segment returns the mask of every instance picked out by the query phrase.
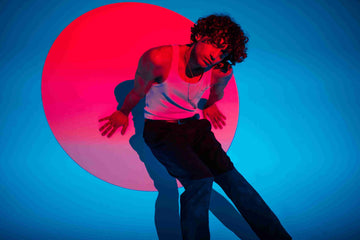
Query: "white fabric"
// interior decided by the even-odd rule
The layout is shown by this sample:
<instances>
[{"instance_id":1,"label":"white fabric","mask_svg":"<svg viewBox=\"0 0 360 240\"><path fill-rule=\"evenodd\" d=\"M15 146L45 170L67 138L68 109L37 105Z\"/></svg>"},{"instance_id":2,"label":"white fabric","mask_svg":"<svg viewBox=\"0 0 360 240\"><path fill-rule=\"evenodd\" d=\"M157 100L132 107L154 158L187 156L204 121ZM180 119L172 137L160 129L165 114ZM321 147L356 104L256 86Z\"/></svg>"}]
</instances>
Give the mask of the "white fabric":
<instances>
[{"instance_id":1,"label":"white fabric","mask_svg":"<svg viewBox=\"0 0 360 240\"><path fill-rule=\"evenodd\" d=\"M193 116L196 111L198 103L206 89L210 88L211 80L211 69L203 74L200 80L196 83L189 83L182 79L178 74L179 52L179 45L173 45L173 52L171 68L167 78L161 84L153 84L146 96L145 113L145 118L155 120L173 120L187 118Z\"/></svg>"}]
</instances>

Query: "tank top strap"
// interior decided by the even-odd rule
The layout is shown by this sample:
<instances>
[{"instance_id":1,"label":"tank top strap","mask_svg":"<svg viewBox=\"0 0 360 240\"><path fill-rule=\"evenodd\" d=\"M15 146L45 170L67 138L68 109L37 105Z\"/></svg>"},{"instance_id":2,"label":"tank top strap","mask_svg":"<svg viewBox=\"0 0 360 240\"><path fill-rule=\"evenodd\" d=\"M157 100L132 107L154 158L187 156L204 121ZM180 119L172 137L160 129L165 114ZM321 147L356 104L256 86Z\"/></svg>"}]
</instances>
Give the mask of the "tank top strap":
<instances>
[{"instance_id":1,"label":"tank top strap","mask_svg":"<svg viewBox=\"0 0 360 240\"><path fill-rule=\"evenodd\" d=\"M178 70L179 66L179 61L180 49L179 45L174 44L172 45L171 45L173 50L172 57L172 61L169 73L167 78L167 82L174 82L172 81L178 82L179 80L184 81L181 79L180 78ZM211 68L210 70L204 73L197 84L200 84L201 83L204 87L209 88L211 84L212 72L213 69ZM195 85L197 85L196 84L192 84Z\"/></svg>"},{"instance_id":2,"label":"tank top strap","mask_svg":"<svg viewBox=\"0 0 360 240\"><path fill-rule=\"evenodd\" d=\"M209 71L205 73L207 75L203 77L205 78L204 82L205 81L206 88L209 88L211 85L212 80L212 76L213 66Z\"/></svg>"}]
</instances>

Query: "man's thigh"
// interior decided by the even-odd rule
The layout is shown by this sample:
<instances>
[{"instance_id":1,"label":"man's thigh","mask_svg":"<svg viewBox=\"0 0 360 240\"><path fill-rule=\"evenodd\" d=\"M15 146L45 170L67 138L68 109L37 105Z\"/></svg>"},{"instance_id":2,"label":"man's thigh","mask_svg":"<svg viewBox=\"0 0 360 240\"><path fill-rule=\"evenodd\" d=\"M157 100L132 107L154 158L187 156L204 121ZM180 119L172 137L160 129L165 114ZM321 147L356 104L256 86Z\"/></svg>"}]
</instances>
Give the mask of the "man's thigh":
<instances>
[{"instance_id":1,"label":"man's thigh","mask_svg":"<svg viewBox=\"0 0 360 240\"><path fill-rule=\"evenodd\" d=\"M180 180L183 179L189 179L193 180L211 177L213 176L210 170L194 150L191 144L192 142L193 135L196 135L195 129L190 129L186 126L184 126L168 123L161 121L149 121L145 123L143 136L146 143L149 147L154 155L167 169L170 174Z\"/></svg>"},{"instance_id":2,"label":"man's thigh","mask_svg":"<svg viewBox=\"0 0 360 240\"><path fill-rule=\"evenodd\" d=\"M211 123L207 120L203 119L199 121L197 128L197 137L193 143L193 147L194 151L202 161L208 168L214 176L216 176L231 170L234 169L234 166L230 159L220 144L215 137L215 136L211 130Z\"/></svg>"}]
</instances>

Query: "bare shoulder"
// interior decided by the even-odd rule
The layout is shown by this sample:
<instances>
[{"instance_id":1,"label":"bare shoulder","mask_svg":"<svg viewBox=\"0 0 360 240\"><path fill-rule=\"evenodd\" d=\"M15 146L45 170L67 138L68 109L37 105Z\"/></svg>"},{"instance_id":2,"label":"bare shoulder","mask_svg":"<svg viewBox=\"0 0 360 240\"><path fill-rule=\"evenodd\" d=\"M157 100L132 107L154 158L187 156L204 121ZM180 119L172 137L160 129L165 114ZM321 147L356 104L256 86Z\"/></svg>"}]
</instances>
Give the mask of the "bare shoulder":
<instances>
[{"instance_id":1,"label":"bare shoulder","mask_svg":"<svg viewBox=\"0 0 360 240\"><path fill-rule=\"evenodd\" d=\"M168 63L172 56L172 50L171 46L162 46L160 47L152 48L143 53L138 63L137 69L135 75L134 84L134 88L137 92L139 96L144 96L148 91L151 88L152 84L156 84L161 82L164 77L166 73L166 67Z\"/></svg>"},{"instance_id":2,"label":"bare shoulder","mask_svg":"<svg viewBox=\"0 0 360 240\"><path fill-rule=\"evenodd\" d=\"M141 59L143 64L153 68L161 68L165 67L171 63L172 53L172 46L170 45L164 45L166 46L161 46L149 49L142 55Z\"/></svg>"},{"instance_id":3,"label":"bare shoulder","mask_svg":"<svg viewBox=\"0 0 360 240\"><path fill-rule=\"evenodd\" d=\"M218 68L213 68L212 73L212 84L220 84L224 83L227 84L227 83L231 78L233 75L233 70L231 66L228 66L230 67L226 70L225 70Z\"/></svg>"}]
</instances>

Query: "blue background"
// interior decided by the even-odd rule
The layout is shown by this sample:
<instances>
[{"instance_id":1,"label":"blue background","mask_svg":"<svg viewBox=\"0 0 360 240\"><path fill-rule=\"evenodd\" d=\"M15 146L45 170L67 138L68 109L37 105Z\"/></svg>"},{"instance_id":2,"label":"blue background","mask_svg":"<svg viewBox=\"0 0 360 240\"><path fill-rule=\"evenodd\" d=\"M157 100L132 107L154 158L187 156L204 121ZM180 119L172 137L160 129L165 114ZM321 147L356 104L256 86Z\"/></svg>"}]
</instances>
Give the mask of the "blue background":
<instances>
[{"instance_id":1,"label":"blue background","mask_svg":"<svg viewBox=\"0 0 360 240\"><path fill-rule=\"evenodd\" d=\"M186 0L182 1L147 1L181 14L194 22L200 17L215 13L226 13L231 15L243 28L250 37L248 58L234 70L240 97L240 115L236 135L228 153L239 170L260 193L279 218L294 239L356 239L360 236L359 175L360 119L359 109L360 103L360 58L360 1L312 1L308 0L280 1L234 1ZM95 8L115 2L111 1L1 1L0 10L1 34L0 45L1 91L0 212L0 239L157 239L154 223L154 205L158 192L144 192L125 189L107 183L86 172L65 153L57 142L47 123L41 102L41 79L43 66L49 49L61 31L77 17ZM210 223L212 239L238 239L211 214Z\"/></svg>"}]
</instances>

